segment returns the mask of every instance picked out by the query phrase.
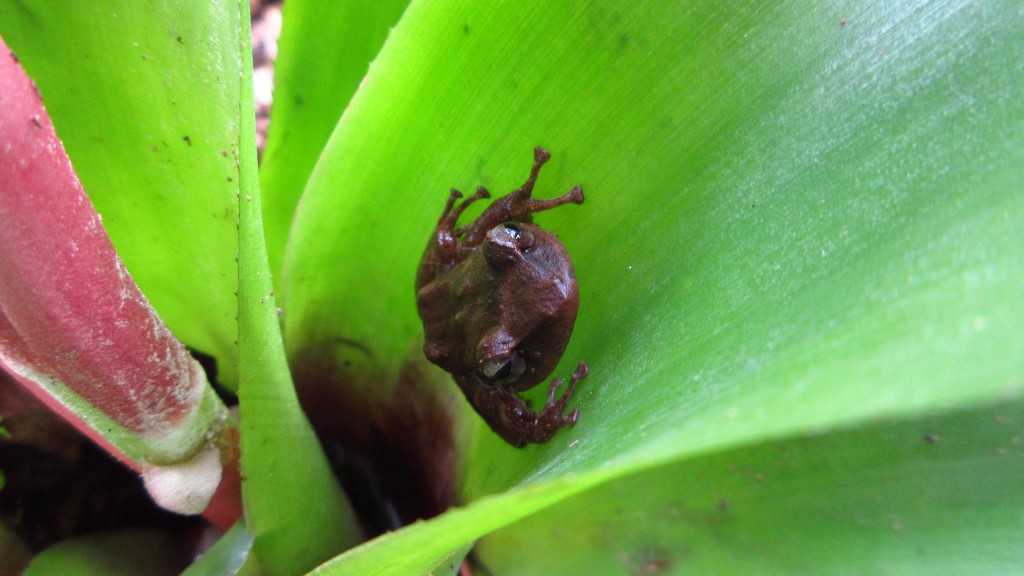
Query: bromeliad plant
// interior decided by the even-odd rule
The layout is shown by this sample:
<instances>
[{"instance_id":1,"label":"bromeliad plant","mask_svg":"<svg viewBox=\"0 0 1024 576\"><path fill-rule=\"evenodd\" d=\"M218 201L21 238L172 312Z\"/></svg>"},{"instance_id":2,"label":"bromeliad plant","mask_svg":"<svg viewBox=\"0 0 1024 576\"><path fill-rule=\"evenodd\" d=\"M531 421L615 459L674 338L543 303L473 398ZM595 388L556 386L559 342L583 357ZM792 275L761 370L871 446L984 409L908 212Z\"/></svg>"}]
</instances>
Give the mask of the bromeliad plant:
<instances>
[{"instance_id":1,"label":"bromeliad plant","mask_svg":"<svg viewBox=\"0 0 1024 576\"><path fill-rule=\"evenodd\" d=\"M456 572L462 560L494 574L841 573L1005 572L1020 564L1024 415L1024 194L1024 81L1019 9L1013 2L861 2L765 6L759 2L485 3L467 1L287 3L270 140L256 174L246 3L2 1L0 33L34 80L75 171L70 170L33 91L10 83L18 67L5 61L0 151L2 360L6 368L146 476L167 469L196 512L210 497L239 519L189 573L407 574ZM544 199L582 183L588 201L570 214L554 211L536 216L571 248L581 300L576 330L556 374L566 374L584 357L592 371L572 398L580 420L545 444L518 450L502 442L469 408L446 374L426 363L414 296L416 268L448 188L518 186L526 152L538 144L555 154L535 194ZM97 539L63 543L35 555L30 569L86 568L119 540ZM216 358L218 383L239 395L238 417L226 411L178 342ZM216 475L222 491L240 487L241 505L210 493ZM234 449L240 453L241 480L232 480ZM408 524L360 545L366 534ZM547 392L538 388L527 394L538 407Z\"/></svg>"}]
</instances>

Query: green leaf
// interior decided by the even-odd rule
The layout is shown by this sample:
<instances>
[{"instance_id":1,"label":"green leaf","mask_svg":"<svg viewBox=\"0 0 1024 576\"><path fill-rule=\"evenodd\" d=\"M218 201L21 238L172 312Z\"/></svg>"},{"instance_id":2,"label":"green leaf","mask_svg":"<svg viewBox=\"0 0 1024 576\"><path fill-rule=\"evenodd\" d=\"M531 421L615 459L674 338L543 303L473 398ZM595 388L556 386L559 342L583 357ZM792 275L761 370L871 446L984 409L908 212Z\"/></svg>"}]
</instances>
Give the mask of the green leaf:
<instances>
[{"instance_id":1,"label":"green leaf","mask_svg":"<svg viewBox=\"0 0 1024 576\"><path fill-rule=\"evenodd\" d=\"M333 562L328 574L399 561L406 573L429 569L445 552L593 485L665 465L773 439L938 411L964 410L1019 396L1024 386L1024 297L1022 172L1024 140L1024 89L1015 3L942 1L922 5L851 2L838 6L639 2L595 1L571 5L530 2L501 6L454 0L413 4L392 34L320 158L297 213L285 265L285 333L291 358L328 346L354 390L386 396L405 352L422 333L412 298L417 262L450 188L471 189L480 183L499 195L523 182L534 145L545 145L554 157L539 179L538 196L551 197L582 183L587 203L540 214L538 223L557 232L574 258L582 302L577 329L556 376L566 376L581 358L592 370L572 402L582 410L579 424L540 447L514 451L483 427L471 448L463 496L470 506L370 543ZM885 458L884 445L864 447L864 458Z\"/></svg>"},{"instance_id":2,"label":"green leaf","mask_svg":"<svg viewBox=\"0 0 1024 576\"><path fill-rule=\"evenodd\" d=\"M514 522L600 483L606 477L599 473L552 481L512 489L498 496L483 497L465 508L454 508L429 521L419 522L379 537L347 552L322 565L311 573L316 576L421 574L448 563L454 551L485 534Z\"/></svg>"},{"instance_id":3,"label":"green leaf","mask_svg":"<svg viewBox=\"0 0 1024 576\"><path fill-rule=\"evenodd\" d=\"M280 55L274 66L275 84L272 118L260 173L264 204L265 228L272 273L279 274L292 216L304 186L327 140L364 75L372 59L379 51L391 27L396 23L409 0L350 0L324 3L300 0L293 0L283 7L283 27L278 45Z\"/></svg>"},{"instance_id":4,"label":"green leaf","mask_svg":"<svg viewBox=\"0 0 1024 576\"><path fill-rule=\"evenodd\" d=\"M194 562L183 572L181 576L216 576L257 575L259 572L252 554L253 537L240 521L218 539L216 543L202 554L200 558Z\"/></svg>"},{"instance_id":5,"label":"green leaf","mask_svg":"<svg viewBox=\"0 0 1024 576\"><path fill-rule=\"evenodd\" d=\"M180 538L153 530L126 529L116 531L100 532L62 541L37 554L24 572L24 576L45 576L55 574L74 576L131 576L142 574L158 576L179 574L188 562L188 546L183 546Z\"/></svg>"},{"instance_id":6,"label":"green leaf","mask_svg":"<svg viewBox=\"0 0 1024 576\"><path fill-rule=\"evenodd\" d=\"M620 476L601 472L519 488L374 540L326 564L315 574L410 574L426 572L445 545L487 531L521 513L535 511L537 503L563 501L481 540L474 560L496 574L560 573L698 574L1001 573L1021 563L1019 509L1024 502L1017 487L1024 476L1024 459L1020 459L1024 403L1018 401L998 406L945 413L896 422L873 422L860 428L763 443L679 462L633 470ZM593 491L565 491L571 485Z\"/></svg>"},{"instance_id":7,"label":"green leaf","mask_svg":"<svg viewBox=\"0 0 1024 576\"><path fill-rule=\"evenodd\" d=\"M859 429L761 444L653 468L574 497L483 539L477 547L478 560L495 574L794 574L1009 574L1024 562L1024 553L1018 545L1024 535L1020 519L1024 496L1019 487L1024 475L1024 403L1018 401L1001 406L947 413L899 422L877 422Z\"/></svg>"},{"instance_id":8,"label":"green leaf","mask_svg":"<svg viewBox=\"0 0 1024 576\"><path fill-rule=\"evenodd\" d=\"M39 89L78 174L131 274L175 334L189 346L217 357L220 381L233 387L236 378L235 324L237 151L239 147L239 84L242 65L237 46L238 17L237 1L225 0L209 3L185 3L118 1L101 4L4 0L0 2L0 33L20 58Z\"/></svg>"},{"instance_id":9,"label":"green leaf","mask_svg":"<svg viewBox=\"0 0 1024 576\"><path fill-rule=\"evenodd\" d=\"M239 174L242 194L239 199L238 314L240 440L246 527L254 539L253 546L261 566L268 575L293 574L310 569L331 556L358 543L362 536L348 501L337 482L315 436L298 403L285 355L263 231L255 145L240 147ZM245 67L240 97L241 109L252 110L251 67ZM239 140L255 144L254 122L243 122ZM242 53L250 53L249 32L241 28L237 39ZM238 3L242 21L248 21L248 4Z\"/></svg>"}]
</instances>

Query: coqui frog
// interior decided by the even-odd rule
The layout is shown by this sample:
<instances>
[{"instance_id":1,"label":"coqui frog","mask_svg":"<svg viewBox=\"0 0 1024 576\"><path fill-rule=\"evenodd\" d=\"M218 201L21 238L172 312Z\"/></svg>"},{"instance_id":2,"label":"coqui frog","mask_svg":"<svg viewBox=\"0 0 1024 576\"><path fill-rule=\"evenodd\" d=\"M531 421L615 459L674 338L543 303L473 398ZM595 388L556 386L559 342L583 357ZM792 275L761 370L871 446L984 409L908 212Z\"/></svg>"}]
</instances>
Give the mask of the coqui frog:
<instances>
[{"instance_id":1,"label":"coqui frog","mask_svg":"<svg viewBox=\"0 0 1024 576\"><path fill-rule=\"evenodd\" d=\"M536 412L517 395L545 380L561 359L574 327L579 305L579 294L574 269L565 247L557 237L532 223L532 214L567 204L583 204L584 198L580 185L555 199L533 199L532 192L541 167L551 158L548 151L537 147L529 177L521 187L494 201L473 223L457 228L457 219L474 201L490 198L490 193L483 187L457 204L463 195L453 188L421 260L416 281L418 311L425 329L424 351L428 359L450 373L473 407L502 439L516 447L546 442L561 428L577 423L579 408L564 413L577 384L588 375L587 365L581 361L558 400L555 395L563 383L561 378L552 379L543 411Z\"/></svg>"}]
</instances>

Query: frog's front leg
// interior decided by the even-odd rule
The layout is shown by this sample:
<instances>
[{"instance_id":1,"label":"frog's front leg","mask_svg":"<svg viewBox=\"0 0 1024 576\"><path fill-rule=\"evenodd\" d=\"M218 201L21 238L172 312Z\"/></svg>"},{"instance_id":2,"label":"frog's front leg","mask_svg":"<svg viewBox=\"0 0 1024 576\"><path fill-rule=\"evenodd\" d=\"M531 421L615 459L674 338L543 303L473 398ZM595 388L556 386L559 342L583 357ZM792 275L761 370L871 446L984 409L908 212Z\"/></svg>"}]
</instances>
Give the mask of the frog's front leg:
<instances>
[{"instance_id":1,"label":"frog's front leg","mask_svg":"<svg viewBox=\"0 0 1024 576\"><path fill-rule=\"evenodd\" d=\"M416 286L418 291L436 279L441 274L457 263L461 232L455 229L456 224L458 219L468 206L477 200L491 197L484 187L479 187L473 195L456 205L456 201L464 196L457 189L452 188L441 215L431 236L419 266Z\"/></svg>"},{"instance_id":2,"label":"frog's front leg","mask_svg":"<svg viewBox=\"0 0 1024 576\"><path fill-rule=\"evenodd\" d=\"M477 200L490 198L490 194L484 187L480 186L475 193L457 205L456 201L464 195L453 187L435 229L435 241L437 250L443 262L449 262L454 259L457 246L456 238L461 235L461 231L456 230L457 220L466 209Z\"/></svg>"},{"instance_id":3,"label":"frog's front leg","mask_svg":"<svg viewBox=\"0 0 1024 576\"><path fill-rule=\"evenodd\" d=\"M541 412L535 412L515 393L506 389L486 384L478 384L474 392L467 395L472 401L474 407L484 418L495 432L509 443L517 447L522 447L529 443L542 443L548 441L561 427L574 426L578 418L579 410L575 408L567 414L563 413L575 390L576 384L588 375L587 365L581 362L572 376L564 393L555 401L555 394L564 381L560 378L556 378L550 383L545 409Z\"/></svg>"}]
</instances>

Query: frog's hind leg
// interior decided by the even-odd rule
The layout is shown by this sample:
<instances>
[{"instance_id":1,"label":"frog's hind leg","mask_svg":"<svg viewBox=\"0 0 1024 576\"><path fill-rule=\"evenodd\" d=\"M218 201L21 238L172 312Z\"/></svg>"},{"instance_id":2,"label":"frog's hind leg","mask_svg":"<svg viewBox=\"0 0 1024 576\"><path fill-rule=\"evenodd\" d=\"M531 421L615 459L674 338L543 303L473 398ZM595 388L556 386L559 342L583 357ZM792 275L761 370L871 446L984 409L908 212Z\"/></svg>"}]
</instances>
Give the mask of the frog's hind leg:
<instances>
[{"instance_id":1,"label":"frog's hind leg","mask_svg":"<svg viewBox=\"0 0 1024 576\"><path fill-rule=\"evenodd\" d=\"M452 188L441 217L438 223L438 228L445 228L453 231L458 219L461 215L471 204L477 200L490 198L490 194L484 187L480 186L473 195L467 198L457 205L455 203L457 199L462 198L463 194L456 189ZM456 236L461 235L461 229L455 232Z\"/></svg>"},{"instance_id":2,"label":"frog's hind leg","mask_svg":"<svg viewBox=\"0 0 1024 576\"><path fill-rule=\"evenodd\" d=\"M551 158L550 152L543 148L539 147L535 147L534 154L534 161L527 181L518 189L511 194L522 195L528 198L532 196L532 192L539 174L540 170Z\"/></svg>"},{"instance_id":3,"label":"frog's hind leg","mask_svg":"<svg viewBox=\"0 0 1024 576\"><path fill-rule=\"evenodd\" d=\"M550 209L569 203L582 204L584 200L581 186L576 186L567 193L555 198L539 200L532 197L533 190L540 170L551 158L550 153L542 147L536 147L534 161L529 177L525 183L502 200L507 202L503 208L506 212L506 219L529 223L532 221L531 214Z\"/></svg>"}]
</instances>

